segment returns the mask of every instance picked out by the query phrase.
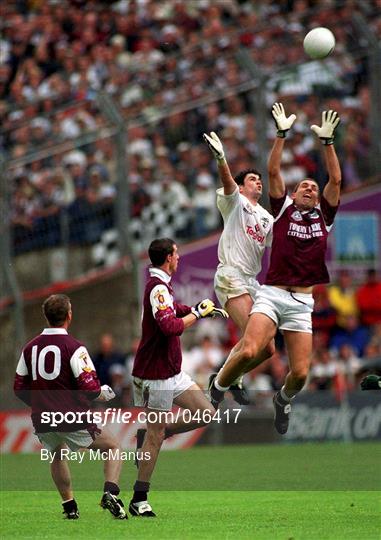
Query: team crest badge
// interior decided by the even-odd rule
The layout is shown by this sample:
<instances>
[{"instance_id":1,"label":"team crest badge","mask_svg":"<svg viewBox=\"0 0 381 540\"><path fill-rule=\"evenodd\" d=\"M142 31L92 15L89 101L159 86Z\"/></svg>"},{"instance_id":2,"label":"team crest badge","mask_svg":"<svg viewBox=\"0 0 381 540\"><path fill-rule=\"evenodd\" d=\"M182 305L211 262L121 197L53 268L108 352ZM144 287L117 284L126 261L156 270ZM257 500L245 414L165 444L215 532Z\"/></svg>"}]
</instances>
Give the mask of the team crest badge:
<instances>
[{"instance_id":1,"label":"team crest badge","mask_svg":"<svg viewBox=\"0 0 381 540\"><path fill-rule=\"evenodd\" d=\"M165 291L158 291L155 295L155 299L157 300L158 306L157 306L159 310L165 310L169 307L168 306L165 301L164 292Z\"/></svg>"},{"instance_id":2,"label":"team crest badge","mask_svg":"<svg viewBox=\"0 0 381 540\"><path fill-rule=\"evenodd\" d=\"M269 219L266 217L262 217L261 219L261 223L263 228L266 229L269 224Z\"/></svg>"},{"instance_id":3,"label":"team crest badge","mask_svg":"<svg viewBox=\"0 0 381 540\"><path fill-rule=\"evenodd\" d=\"M87 372L85 373L89 373L92 372L92 368L88 367L82 367L82 371Z\"/></svg>"},{"instance_id":4,"label":"team crest badge","mask_svg":"<svg viewBox=\"0 0 381 540\"><path fill-rule=\"evenodd\" d=\"M296 221L302 221L302 219L303 219L301 214L300 211L297 210L295 211L291 214L291 218L295 220Z\"/></svg>"},{"instance_id":5,"label":"team crest badge","mask_svg":"<svg viewBox=\"0 0 381 540\"><path fill-rule=\"evenodd\" d=\"M82 367L82 371L88 373L92 372L92 367L89 367L87 361L88 357L86 352L84 351L82 352L81 352L79 356L80 360L84 362L85 366Z\"/></svg>"}]
</instances>

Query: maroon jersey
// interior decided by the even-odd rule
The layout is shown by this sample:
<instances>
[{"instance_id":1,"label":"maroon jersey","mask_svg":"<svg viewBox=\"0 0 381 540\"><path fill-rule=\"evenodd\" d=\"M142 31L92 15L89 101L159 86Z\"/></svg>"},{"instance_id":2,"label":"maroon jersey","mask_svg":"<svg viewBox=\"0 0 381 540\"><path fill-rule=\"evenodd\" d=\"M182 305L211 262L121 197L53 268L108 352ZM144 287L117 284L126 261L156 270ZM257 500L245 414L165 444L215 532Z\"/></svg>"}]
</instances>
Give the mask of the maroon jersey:
<instances>
[{"instance_id":1,"label":"maroon jersey","mask_svg":"<svg viewBox=\"0 0 381 540\"><path fill-rule=\"evenodd\" d=\"M69 335L64 328L46 328L41 334L33 339L24 347L17 366L14 387L15 394L32 408L32 421L36 432L60 431L69 432L87 428L95 425L85 421L77 423L60 423L54 427L44 421L43 412L72 412L76 413L88 411L91 400L99 396L101 388L94 366L87 350L81 343Z\"/></svg>"},{"instance_id":2,"label":"maroon jersey","mask_svg":"<svg viewBox=\"0 0 381 540\"><path fill-rule=\"evenodd\" d=\"M332 207L322 195L320 205L309 211L299 211L290 197L286 193L281 199L270 197L271 210L274 217L273 236L270 264L265 283L269 285L283 285L308 287L316 284L329 282L329 277L325 262L325 255L327 247L327 237L333 223L338 206Z\"/></svg>"},{"instance_id":3,"label":"maroon jersey","mask_svg":"<svg viewBox=\"0 0 381 540\"><path fill-rule=\"evenodd\" d=\"M154 380L171 378L181 371L182 356L179 336L184 332L184 324L181 318L191 312L190 307L174 302L173 291L168 274L159 268L149 268L150 276L145 288L143 304L142 335L135 358L132 375L144 379Z\"/></svg>"}]
</instances>

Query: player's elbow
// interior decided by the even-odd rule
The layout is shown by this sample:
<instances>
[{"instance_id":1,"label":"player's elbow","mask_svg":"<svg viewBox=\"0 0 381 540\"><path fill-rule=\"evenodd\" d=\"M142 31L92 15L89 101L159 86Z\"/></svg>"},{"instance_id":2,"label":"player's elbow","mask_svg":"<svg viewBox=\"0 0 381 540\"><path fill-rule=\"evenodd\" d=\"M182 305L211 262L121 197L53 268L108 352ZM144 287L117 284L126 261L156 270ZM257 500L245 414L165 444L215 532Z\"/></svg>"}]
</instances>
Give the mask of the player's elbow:
<instances>
[{"instance_id":1,"label":"player's elbow","mask_svg":"<svg viewBox=\"0 0 381 540\"><path fill-rule=\"evenodd\" d=\"M279 178L280 172L280 168L279 163L274 163L268 162L268 168L267 166L268 172L268 176L269 182L274 181L275 181Z\"/></svg>"},{"instance_id":2,"label":"player's elbow","mask_svg":"<svg viewBox=\"0 0 381 540\"><path fill-rule=\"evenodd\" d=\"M161 331L164 335L166 337L180 336L183 332L184 328L184 324L181 319L173 318L174 319L164 321L160 324L159 325Z\"/></svg>"},{"instance_id":3,"label":"player's elbow","mask_svg":"<svg viewBox=\"0 0 381 540\"><path fill-rule=\"evenodd\" d=\"M182 332L177 332L179 331L173 328L164 328L163 330L162 328L162 333L163 333L165 337L172 337L181 335Z\"/></svg>"},{"instance_id":4,"label":"player's elbow","mask_svg":"<svg viewBox=\"0 0 381 540\"><path fill-rule=\"evenodd\" d=\"M342 178L341 174L332 174L329 178L329 184L338 188L341 188Z\"/></svg>"}]
</instances>

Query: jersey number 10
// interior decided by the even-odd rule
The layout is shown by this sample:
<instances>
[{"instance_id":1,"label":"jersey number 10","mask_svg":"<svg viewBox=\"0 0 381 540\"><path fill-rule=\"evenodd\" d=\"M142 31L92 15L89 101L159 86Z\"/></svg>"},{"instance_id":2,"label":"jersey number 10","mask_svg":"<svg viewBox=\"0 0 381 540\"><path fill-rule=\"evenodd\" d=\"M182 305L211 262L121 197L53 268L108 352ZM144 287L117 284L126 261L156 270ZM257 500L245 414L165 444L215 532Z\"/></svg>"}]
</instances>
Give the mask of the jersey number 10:
<instances>
[{"instance_id":1,"label":"jersey number 10","mask_svg":"<svg viewBox=\"0 0 381 540\"><path fill-rule=\"evenodd\" d=\"M37 380L37 372L40 377L46 380L52 380L58 377L60 373L61 367L61 353L60 348L54 345L50 345L43 348L38 355L38 359L37 357L38 347L33 345L32 349L31 362L32 372L32 376L33 380ZM53 369L49 374L45 368L45 361L47 353L53 353L54 359Z\"/></svg>"}]
</instances>

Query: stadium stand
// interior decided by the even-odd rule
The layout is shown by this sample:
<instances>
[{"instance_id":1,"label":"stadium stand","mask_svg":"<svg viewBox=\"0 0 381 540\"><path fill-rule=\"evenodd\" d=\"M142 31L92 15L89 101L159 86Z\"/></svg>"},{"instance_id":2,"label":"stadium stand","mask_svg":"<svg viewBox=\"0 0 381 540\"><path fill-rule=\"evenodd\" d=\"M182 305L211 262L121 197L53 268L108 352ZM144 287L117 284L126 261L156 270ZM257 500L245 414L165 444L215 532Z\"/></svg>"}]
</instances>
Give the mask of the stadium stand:
<instances>
[{"instance_id":1,"label":"stadium stand","mask_svg":"<svg viewBox=\"0 0 381 540\"><path fill-rule=\"evenodd\" d=\"M363 157L369 150L369 84L365 54L367 44L358 39L352 4L335 2L306 16L307 2L276 4L269 1L255 7L251 2L220 2L116 2L104 3L64 2L7 2L2 8L3 37L1 42L0 81L1 152L11 161L13 242L15 254L68 242L72 244L91 244L99 240L103 232L115 225L115 154L111 138L102 138L80 148L75 145L78 137L108 127L96 100L97 92L104 91L113 98L126 120L128 165L125 175L131 190L131 214L143 222L131 225L136 240L150 221L154 222L158 231L177 233L184 238L199 237L217 228L219 223L204 192L202 199L210 208L196 205L201 184L210 177L210 192L215 187L216 175L201 138L203 130L216 130L223 138L233 170L240 169L259 157L257 129L245 84L252 85L252 75L243 66L239 54L243 49L259 73L267 75L268 99L275 93L284 100L297 98L299 122L285 164L285 176L290 187L305 174L314 174L319 181L320 159L312 138L305 135L305 128L314 120L317 105L337 108L343 119L339 151L343 165L345 190L356 189L369 180L370 171ZM339 41L335 56L317 69L316 62L306 62L301 45L302 38L307 28L328 23ZM377 36L380 32L377 2L364 2L357 6ZM185 205L187 212L180 223L174 223L173 207ZM170 192L170 205L148 209L149 202L164 198ZM32 152L49 147L53 150L40 157ZM273 75L275 66L281 66L290 65ZM61 144L58 154L52 147ZM62 151L65 141L70 151Z\"/></svg>"}]
</instances>

